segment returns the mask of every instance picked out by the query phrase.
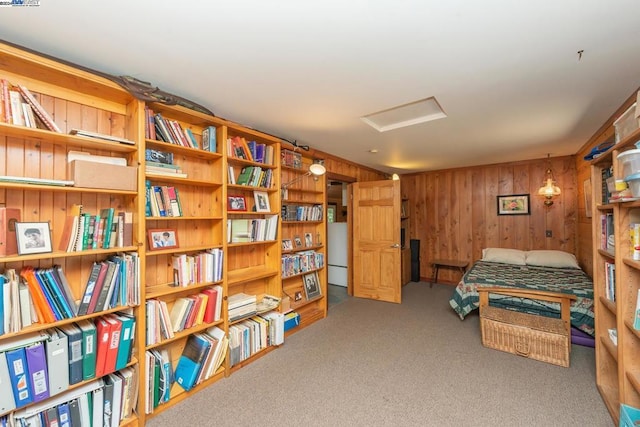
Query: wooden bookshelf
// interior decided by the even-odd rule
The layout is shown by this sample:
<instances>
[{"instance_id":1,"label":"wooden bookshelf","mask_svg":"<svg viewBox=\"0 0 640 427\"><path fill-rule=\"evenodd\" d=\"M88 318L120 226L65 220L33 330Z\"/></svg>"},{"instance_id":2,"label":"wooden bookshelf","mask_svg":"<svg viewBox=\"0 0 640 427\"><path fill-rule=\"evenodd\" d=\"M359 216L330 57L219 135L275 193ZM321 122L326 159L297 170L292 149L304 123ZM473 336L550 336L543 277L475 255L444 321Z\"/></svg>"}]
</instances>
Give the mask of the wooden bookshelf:
<instances>
[{"instance_id":1,"label":"wooden bookshelf","mask_svg":"<svg viewBox=\"0 0 640 427\"><path fill-rule=\"evenodd\" d=\"M603 172L613 168L613 176L617 179L623 179L622 166L617 160L618 153L635 148L634 144L640 137L640 129L618 143L614 147L591 162L591 178L593 185L592 201L594 208L592 224L595 314L596 318L596 382L605 404L616 424L618 423L620 403L640 408L640 390L638 379L640 375L640 332L634 328L640 285L640 261L632 259L632 249L630 240L630 224L640 223L640 201L614 202L606 199L604 176ZM606 236L610 234L604 219L608 214L613 216L613 235L615 243L615 249L606 246ZM615 267L614 286L615 290L613 298L607 288L607 283L611 281L611 276L607 277L606 265L612 263ZM608 332L614 328L617 332L617 346L611 339Z\"/></svg>"},{"instance_id":2,"label":"wooden bookshelf","mask_svg":"<svg viewBox=\"0 0 640 427\"><path fill-rule=\"evenodd\" d=\"M0 116L0 175L57 180L72 180L68 171L68 154L70 150L124 159L128 167L137 167L141 160L140 146L142 103L113 82L13 47L0 43L0 77L12 85L25 85L38 102L51 116L60 129L60 133L48 130L41 124L36 128L15 125ZM135 190L125 191L110 188L108 184L101 188L91 188L79 186L56 186L11 182L0 182L0 205L20 210L21 222L48 223L52 251L45 253L34 253L26 255L10 254L0 258L0 274L14 268L17 274L26 267L45 268L57 265L62 267L74 300L79 301L85 292L93 263L103 261L119 253L129 253L140 257L140 202L139 193L141 181L136 178ZM70 207L80 204L84 213L96 215L106 208L133 213L133 244L126 246L80 250L72 252L59 251L65 223ZM138 319L144 317L138 298L104 310L45 323L42 319L15 332L10 331L0 336L0 347L17 338L83 321L93 322L107 315L127 311ZM78 398L79 389L105 379L100 377L71 384L62 393L35 404L20 407L0 414L20 417L25 408L33 409L37 405L48 402L53 404L60 398L71 400ZM130 140L135 144L126 144L68 134L74 128ZM135 339L126 369L140 370L140 345ZM144 424L144 416L134 411L120 425ZM139 295L139 279L127 284ZM49 375L61 367L48 365ZM132 405L137 404L137 396L133 397Z\"/></svg>"},{"instance_id":3,"label":"wooden bookshelf","mask_svg":"<svg viewBox=\"0 0 640 427\"><path fill-rule=\"evenodd\" d=\"M290 299L290 308L300 315L300 325L287 331L286 335L292 334L325 317L327 313L327 292L326 211L326 175L315 177L306 175L310 166L316 160L299 152L294 152L295 161L291 162L292 150L287 150L281 157L285 163L281 168L281 181L285 188L282 192L282 239L292 242L291 249L282 250L283 267L282 276L282 294ZM309 275L317 276L320 295L308 298L305 289L305 278ZM316 210L316 215L311 217L295 213L301 210Z\"/></svg>"}]
</instances>

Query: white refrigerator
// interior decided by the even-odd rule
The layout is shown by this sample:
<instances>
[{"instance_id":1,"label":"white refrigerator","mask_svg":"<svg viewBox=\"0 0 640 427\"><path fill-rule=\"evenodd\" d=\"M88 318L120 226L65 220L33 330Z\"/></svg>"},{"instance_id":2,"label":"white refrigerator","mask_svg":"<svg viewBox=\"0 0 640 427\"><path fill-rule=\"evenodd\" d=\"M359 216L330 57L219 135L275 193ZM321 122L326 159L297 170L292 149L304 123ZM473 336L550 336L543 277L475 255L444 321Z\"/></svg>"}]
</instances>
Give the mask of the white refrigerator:
<instances>
[{"instance_id":1,"label":"white refrigerator","mask_svg":"<svg viewBox=\"0 0 640 427\"><path fill-rule=\"evenodd\" d=\"M328 245L327 249L328 255L328 283L334 285L348 287L347 262L347 223L343 222L335 223L328 223Z\"/></svg>"}]
</instances>

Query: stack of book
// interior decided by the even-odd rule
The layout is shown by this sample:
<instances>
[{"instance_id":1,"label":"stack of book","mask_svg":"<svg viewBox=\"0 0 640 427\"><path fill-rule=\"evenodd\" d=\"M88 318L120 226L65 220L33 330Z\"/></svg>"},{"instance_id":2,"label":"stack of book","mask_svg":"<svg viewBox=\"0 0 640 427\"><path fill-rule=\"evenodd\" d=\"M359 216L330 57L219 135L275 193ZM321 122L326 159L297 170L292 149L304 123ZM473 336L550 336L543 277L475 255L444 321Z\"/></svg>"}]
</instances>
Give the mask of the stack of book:
<instances>
[{"instance_id":1,"label":"stack of book","mask_svg":"<svg viewBox=\"0 0 640 427\"><path fill-rule=\"evenodd\" d=\"M231 219L227 220L227 239L228 243L241 243L261 241L268 241L275 240L277 232L278 215L266 215L266 218L248 219Z\"/></svg>"},{"instance_id":2,"label":"stack of book","mask_svg":"<svg viewBox=\"0 0 640 427\"><path fill-rule=\"evenodd\" d=\"M10 124L50 130L56 132L61 132L61 130L55 122L50 114L46 111L29 90L28 88L20 84L13 86L5 79L0 79L0 99L2 101L0 105L0 121Z\"/></svg>"},{"instance_id":3,"label":"stack of book","mask_svg":"<svg viewBox=\"0 0 640 427\"><path fill-rule=\"evenodd\" d=\"M172 263L174 274L174 285L182 287L199 283L212 282L217 282L222 280L222 271L224 252L221 248L212 248L194 255L181 254L172 256Z\"/></svg>"},{"instance_id":4,"label":"stack of book","mask_svg":"<svg viewBox=\"0 0 640 427\"><path fill-rule=\"evenodd\" d=\"M263 314L251 317L229 327L229 339L230 365L233 366L266 348L273 345L281 345L284 341L284 314L275 312L270 312Z\"/></svg>"},{"instance_id":5,"label":"stack of book","mask_svg":"<svg viewBox=\"0 0 640 427\"><path fill-rule=\"evenodd\" d=\"M228 297L228 318L230 323L241 319L255 315L257 312L257 299L256 295L250 295L243 293L237 293Z\"/></svg>"},{"instance_id":6,"label":"stack of book","mask_svg":"<svg viewBox=\"0 0 640 427\"><path fill-rule=\"evenodd\" d=\"M282 277L288 277L302 273L319 269L324 266L324 254L310 250L296 253L297 254L288 254L282 256L282 263L281 267L282 271Z\"/></svg>"},{"instance_id":7,"label":"stack of book","mask_svg":"<svg viewBox=\"0 0 640 427\"><path fill-rule=\"evenodd\" d=\"M63 229L58 250L70 252L92 249L104 249L131 246L133 239L133 213L121 211L116 212L114 208L105 208L94 214L83 212L83 206L75 204L69 210Z\"/></svg>"},{"instance_id":8,"label":"stack of book","mask_svg":"<svg viewBox=\"0 0 640 427\"><path fill-rule=\"evenodd\" d=\"M180 200L178 189L173 186L152 186L150 181L146 179L146 216L163 217L178 217L183 216L182 207Z\"/></svg>"},{"instance_id":9,"label":"stack of book","mask_svg":"<svg viewBox=\"0 0 640 427\"><path fill-rule=\"evenodd\" d=\"M173 153L159 150L149 149L145 149L145 171L147 175L152 175L174 177L186 178L187 174L183 172L182 168L178 165L174 164L174 158Z\"/></svg>"},{"instance_id":10,"label":"stack of book","mask_svg":"<svg viewBox=\"0 0 640 427\"><path fill-rule=\"evenodd\" d=\"M315 205L305 205L283 204L281 208L281 214L283 221L321 221L323 217L323 206L319 204Z\"/></svg>"},{"instance_id":11,"label":"stack of book","mask_svg":"<svg viewBox=\"0 0 640 427\"><path fill-rule=\"evenodd\" d=\"M237 178L235 176L235 172L233 166L229 164L229 183L232 184L266 188L271 188L273 184L273 169L264 169L258 166L247 166L242 168Z\"/></svg>"},{"instance_id":12,"label":"stack of book","mask_svg":"<svg viewBox=\"0 0 640 427\"><path fill-rule=\"evenodd\" d=\"M174 333L205 323L210 323L219 319L220 307L222 300L222 287L216 286L205 290L197 294L176 299L170 312L170 317L171 327Z\"/></svg>"},{"instance_id":13,"label":"stack of book","mask_svg":"<svg viewBox=\"0 0 640 427\"><path fill-rule=\"evenodd\" d=\"M148 389L147 400L147 413L151 412L161 404L168 402L170 399L170 392L171 386L174 382L174 374L168 349L165 348L161 349L153 349L145 352L147 375L146 377L152 386Z\"/></svg>"},{"instance_id":14,"label":"stack of book","mask_svg":"<svg viewBox=\"0 0 640 427\"><path fill-rule=\"evenodd\" d=\"M174 336L173 328L171 326L171 317L166 302L162 300L154 299L150 299L145 302L146 328L146 345L153 345L168 339L172 339Z\"/></svg>"}]
</instances>

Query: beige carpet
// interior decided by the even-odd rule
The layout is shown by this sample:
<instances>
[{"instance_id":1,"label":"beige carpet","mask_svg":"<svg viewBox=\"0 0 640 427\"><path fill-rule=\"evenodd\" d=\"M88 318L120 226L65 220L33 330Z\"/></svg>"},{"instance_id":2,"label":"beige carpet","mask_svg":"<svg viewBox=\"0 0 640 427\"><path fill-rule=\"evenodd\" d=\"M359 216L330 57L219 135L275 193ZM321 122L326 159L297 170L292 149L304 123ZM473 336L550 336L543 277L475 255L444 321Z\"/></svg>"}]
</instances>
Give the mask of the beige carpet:
<instances>
[{"instance_id":1,"label":"beige carpet","mask_svg":"<svg viewBox=\"0 0 640 427\"><path fill-rule=\"evenodd\" d=\"M485 348L481 344L477 315L470 315L462 322L447 304L453 288L449 286L411 283L403 288L402 305L352 298L332 307L327 318L289 337L282 347L149 420L148 426L464 426L612 426L613 422L595 387L594 352L592 348L572 346L571 368L564 368Z\"/></svg>"}]
</instances>

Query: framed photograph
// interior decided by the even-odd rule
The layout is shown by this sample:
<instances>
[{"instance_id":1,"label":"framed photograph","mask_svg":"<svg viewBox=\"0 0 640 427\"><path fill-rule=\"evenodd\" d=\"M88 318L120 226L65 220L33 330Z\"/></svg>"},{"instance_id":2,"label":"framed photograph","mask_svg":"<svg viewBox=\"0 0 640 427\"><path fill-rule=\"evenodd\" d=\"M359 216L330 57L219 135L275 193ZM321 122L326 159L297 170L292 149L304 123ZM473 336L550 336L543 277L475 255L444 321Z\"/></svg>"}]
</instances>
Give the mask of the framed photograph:
<instances>
[{"instance_id":1,"label":"framed photograph","mask_svg":"<svg viewBox=\"0 0 640 427\"><path fill-rule=\"evenodd\" d=\"M313 245L313 238L312 233L306 233L304 234L305 238L305 247L312 247Z\"/></svg>"},{"instance_id":2,"label":"framed photograph","mask_svg":"<svg viewBox=\"0 0 640 427\"><path fill-rule=\"evenodd\" d=\"M177 231L174 229L149 229L148 232L149 251L157 250L174 248L178 248L179 246Z\"/></svg>"},{"instance_id":3,"label":"framed photograph","mask_svg":"<svg viewBox=\"0 0 640 427\"><path fill-rule=\"evenodd\" d=\"M294 239L295 247L298 248L303 247L301 239L299 236L295 236Z\"/></svg>"},{"instance_id":4,"label":"framed photograph","mask_svg":"<svg viewBox=\"0 0 640 427\"><path fill-rule=\"evenodd\" d=\"M42 253L52 252L52 248L49 222L16 222L15 227L18 252L19 255Z\"/></svg>"},{"instance_id":5,"label":"framed photograph","mask_svg":"<svg viewBox=\"0 0 640 427\"><path fill-rule=\"evenodd\" d=\"M521 194L519 195L513 195L497 196L498 215L529 215L530 213L529 194Z\"/></svg>"},{"instance_id":6,"label":"framed photograph","mask_svg":"<svg viewBox=\"0 0 640 427\"><path fill-rule=\"evenodd\" d=\"M271 212L269 201L268 193L263 191L254 191L254 195L256 212Z\"/></svg>"},{"instance_id":7,"label":"framed photograph","mask_svg":"<svg viewBox=\"0 0 640 427\"><path fill-rule=\"evenodd\" d=\"M318 277L317 272L314 272L309 274L303 275L303 279L305 295L307 300L315 298L321 295L321 291Z\"/></svg>"},{"instance_id":8,"label":"framed photograph","mask_svg":"<svg viewBox=\"0 0 640 427\"><path fill-rule=\"evenodd\" d=\"M228 211L247 211L246 202L246 198L242 195L227 195L227 207Z\"/></svg>"},{"instance_id":9,"label":"framed photograph","mask_svg":"<svg viewBox=\"0 0 640 427\"><path fill-rule=\"evenodd\" d=\"M291 239L283 239L282 242L282 250L288 251L293 250L293 245Z\"/></svg>"}]
</instances>

